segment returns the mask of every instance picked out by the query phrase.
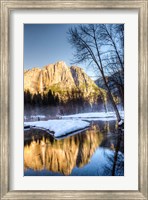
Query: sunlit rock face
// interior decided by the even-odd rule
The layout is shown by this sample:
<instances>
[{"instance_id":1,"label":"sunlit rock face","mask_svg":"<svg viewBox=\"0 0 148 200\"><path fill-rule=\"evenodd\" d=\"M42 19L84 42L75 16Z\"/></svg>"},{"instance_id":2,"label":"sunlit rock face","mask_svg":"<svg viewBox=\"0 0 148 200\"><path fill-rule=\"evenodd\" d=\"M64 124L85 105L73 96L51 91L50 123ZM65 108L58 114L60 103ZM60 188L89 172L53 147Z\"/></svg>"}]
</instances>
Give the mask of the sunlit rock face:
<instances>
[{"instance_id":1,"label":"sunlit rock face","mask_svg":"<svg viewBox=\"0 0 148 200\"><path fill-rule=\"evenodd\" d=\"M102 96L103 95L105 99L106 93L106 91L98 87L90 77L79 67L75 66L69 67L62 61L61 61L54 64L50 64L46 66L41 69L37 68L34 68L29 70L25 70L24 75L24 89L26 92L28 89L31 94L40 93L42 94L45 93L45 94L50 90L59 96L59 99L68 99L70 95L75 95L72 93L80 93L82 94L84 98L89 99L90 102L94 102L98 96L98 95Z\"/></svg>"},{"instance_id":2,"label":"sunlit rock face","mask_svg":"<svg viewBox=\"0 0 148 200\"><path fill-rule=\"evenodd\" d=\"M98 88L96 84L94 82L84 71L84 70L79 67L75 66L74 66L70 67L70 68L74 82L75 82L76 87L80 88L82 91L86 92L90 91L88 92L96 92L94 91L98 89Z\"/></svg>"},{"instance_id":3,"label":"sunlit rock face","mask_svg":"<svg viewBox=\"0 0 148 200\"><path fill-rule=\"evenodd\" d=\"M24 76L24 89L34 93L41 92L39 93L46 91L48 88L49 90L51 86L56 86L57 84L61 84L61 88L62 86L65 90L67 86L69 88L75 86L73 78L69 66L68 68L64 62L58 62L55 64L51 64L42 68L43 69L34 68L30 70L25 71Z\"/></svg>"},{"instance_id":4,"label":"sunlit rock face","mask_svg":"<svg viewBox=\"0 0 148 200\"><path fill-rule=\"evenodd\" d=\"M102 141L103 139L102 133L101 133L98 128L97 132L95 127L92 126L90 131L85 134L81 133L83 134L76 135L60 140L52 140L43 138L39 141L38 139L37 141L33 140L30 144L25 145L24 150L24 168L27 169L29 168L35 170L42 170L44 169L60 173L64 175L70 175L74 167L82 167L87 164L90 160L95 151Z\"/></svg>"},{"instance_id":5,"label":"sunlit rock face","mask_svg":"<svg viewBox=\"0 0 148 200\"><path fill-rule=\"evenodd\" d=\"M29 93L36 93L39 89L39 81L41 76L41 72L42 70L38 68L34 68L30 70L26 70L24 73L24 90L28 90L27 89L31 92Z\"/></svg>"}]
</instances>

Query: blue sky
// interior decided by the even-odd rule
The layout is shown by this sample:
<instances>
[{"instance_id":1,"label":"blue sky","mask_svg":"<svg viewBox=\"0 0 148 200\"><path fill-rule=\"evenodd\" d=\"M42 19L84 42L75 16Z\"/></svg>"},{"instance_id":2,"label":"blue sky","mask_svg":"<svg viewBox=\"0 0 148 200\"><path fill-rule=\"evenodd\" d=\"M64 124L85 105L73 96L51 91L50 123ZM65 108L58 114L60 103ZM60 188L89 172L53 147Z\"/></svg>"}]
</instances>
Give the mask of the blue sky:
<instances>
[{"instance_id":1,"label":"blue sky","mask_svg":"<svg viewBox=\"0 0 148 200\"><path fill-rule=\"evenodd\" d=\"M42 67L49 64L55 63L58 61L64 61L69 66L71 66L73 55L74 50L69 43L67 37L67 35L68 29L73 25L69 24L25 24L24 27L24 69L29 69L35 67ZM77 65L85 69L86 73L91 76L93 76L93 70L88 67L83 64L81 64Z\"/></svg>"}]
</instances>

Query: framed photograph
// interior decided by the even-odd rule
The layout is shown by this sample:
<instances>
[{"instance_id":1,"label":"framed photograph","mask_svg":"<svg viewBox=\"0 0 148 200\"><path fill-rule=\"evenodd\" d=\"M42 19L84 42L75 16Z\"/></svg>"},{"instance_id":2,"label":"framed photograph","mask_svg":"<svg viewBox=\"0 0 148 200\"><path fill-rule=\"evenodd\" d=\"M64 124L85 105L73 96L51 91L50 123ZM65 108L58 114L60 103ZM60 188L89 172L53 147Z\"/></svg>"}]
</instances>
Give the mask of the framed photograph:
<instances>
[{"instance_id":1,"label":"framed photograph","mask_svg":"<svg viewBox=\"0 0 148 200\"><path fill-rule=\"evenodd\" d=\"M147 75L147 48L148 44L147 31L147 0L141 1L73 1L17 1L1 0L1 112L1 199L113 199L147 199L147 155Z\"/></svg>"}]
</instances>

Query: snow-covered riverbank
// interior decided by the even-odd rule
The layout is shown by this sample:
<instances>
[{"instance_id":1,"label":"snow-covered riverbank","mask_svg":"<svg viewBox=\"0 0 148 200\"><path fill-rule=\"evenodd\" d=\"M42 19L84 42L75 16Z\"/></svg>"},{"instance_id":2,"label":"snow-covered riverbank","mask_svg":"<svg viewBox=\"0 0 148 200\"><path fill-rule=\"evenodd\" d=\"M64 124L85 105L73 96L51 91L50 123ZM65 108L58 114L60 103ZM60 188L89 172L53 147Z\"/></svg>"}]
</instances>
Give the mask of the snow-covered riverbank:
<instances>
[{"instance_id":1,"label":"snow-covered riverbank","mask_svg":"<svg viewBox=\"0 0 148 200\"><path fill-rule=\"evenodd\" d=\"M109 113L101 112L94 112L92 113L83 113L71 115L61 116L59 116L59 119L52 119L45 121L26 122L24 122L24 127L37 128L48 131L49 133L55 137L59 137L73 133L78 132L79 132L90 126L90 122L88 121L109 121L116 120L116 116L114 112L107 112ZM123 110L120 114L122 118L123 120L124 118L124 114Z\"/></svg>"},{"instance_id":2,"label":"snow-covered riverbank","mask_svg":"<svg viewBox=\"0 0 148 200\"><path fill-rule=\"evenodd\" d=\"M103 121L107 121L116 120L116 114L113 112L94 112L90 113L82 113L71 115L62 116L61 118L64 119L77 119L86 120L86 118L89 122L89 120L92 121L92 120L95 121L97 120L98 122L98 120ZM124 111L120 111L121 118L124 119Z\"/></svg>"},{"instance_id":3,"label":"snow-covered riverbank","mask_svg":"<svg viewBox=\"0 0 148 200\"><path fill-rule=\"evenodd\" d=\"M89 127L90 124L91 123L80 120L50 120L46 121L42 121L30 122L25 122L24 124L25 126L29 126L33 128L38 128L43 129L49 131L49 133L51 132L54 137L58 137L66 135L71 133L74 132L85 129L85 128Z\"/></svg>"}]
</instances>

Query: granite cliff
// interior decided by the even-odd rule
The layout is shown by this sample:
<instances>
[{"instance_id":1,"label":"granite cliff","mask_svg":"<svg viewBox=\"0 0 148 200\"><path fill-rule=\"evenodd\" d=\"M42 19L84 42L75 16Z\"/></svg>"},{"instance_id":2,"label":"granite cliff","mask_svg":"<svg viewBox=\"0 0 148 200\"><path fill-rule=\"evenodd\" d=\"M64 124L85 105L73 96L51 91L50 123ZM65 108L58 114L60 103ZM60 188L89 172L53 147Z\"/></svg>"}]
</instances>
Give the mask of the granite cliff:
<instances>
[{"instance_id":1,"label":"granite cliff","mask_svg":"<svg viewBox=\"0 0 148 200\"><path fill-rule=\"evenodd\" d=\"M24 71L24 92L29 91L32 95L37 94L47 94L49 90L59 97L59 99L66 101L73 95L77 94L82 95L84 99L88 100L91 103L95 102L100 95L100 99L105 99L107 95L105 90L101 88L99 88L91 78L85 73L83 69L77 66L72 66L70 67L66 65L63 61L61 61L54 64L50 64L41 68L35 68L29 69Z\"/></svg>"}]
</instances>

